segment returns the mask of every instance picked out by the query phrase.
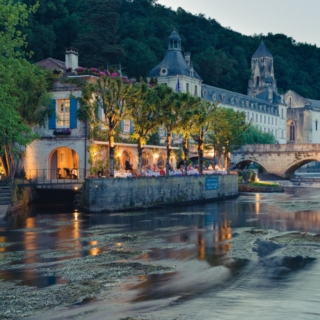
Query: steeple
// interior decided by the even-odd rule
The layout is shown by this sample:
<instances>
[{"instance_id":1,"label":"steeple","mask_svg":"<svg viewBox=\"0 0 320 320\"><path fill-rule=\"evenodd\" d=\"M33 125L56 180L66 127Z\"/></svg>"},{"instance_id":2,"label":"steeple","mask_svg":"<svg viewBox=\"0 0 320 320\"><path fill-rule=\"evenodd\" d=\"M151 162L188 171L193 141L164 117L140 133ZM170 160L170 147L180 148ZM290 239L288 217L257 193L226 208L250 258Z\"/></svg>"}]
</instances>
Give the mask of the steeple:
<instances>
[{"instance_id":1,"label":"steeple","mask_svg":"<svg viewBox=\"0 0 320 320\"><path fill-rule=\"evenodd\" d=\"M168 50L177 50L181 51L181 39L176 31L174 30L171 34L168 39Z\"/></svg>"},{"instance_id":2,"label":"steeple","mask_svg":"<svg viewBox=\"0 0 320 320\"><path fill-rule=\"evenodd\" d=\"M266 46L263 41L262 41L255 53L253 55L251 61L251 77L249 81L248 90L248 96L255 97L266 90L271 91L267 88L272 88L272 91L277 92L276 81L274 77L273 57L272 55Z\"/></svg>"}]
</instances>

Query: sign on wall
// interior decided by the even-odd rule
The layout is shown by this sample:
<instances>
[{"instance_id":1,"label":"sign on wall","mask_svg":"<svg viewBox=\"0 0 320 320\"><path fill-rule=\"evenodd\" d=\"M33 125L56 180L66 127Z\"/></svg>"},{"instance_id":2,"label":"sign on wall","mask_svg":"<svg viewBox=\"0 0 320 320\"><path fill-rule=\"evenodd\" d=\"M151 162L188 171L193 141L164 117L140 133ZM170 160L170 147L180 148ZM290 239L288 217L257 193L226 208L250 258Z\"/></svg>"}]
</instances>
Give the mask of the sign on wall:
<instances>
[{"instance_id":1,"label":"sign on wall","mask_svg":"<svg viewBox=\"0 0 320 320\"><path fill-rule=\"evenodd\" d=\"M219 188L219 177L207 177L206 179L205 186L205 190L218 190Z\"/></svg>"}]
</instances>

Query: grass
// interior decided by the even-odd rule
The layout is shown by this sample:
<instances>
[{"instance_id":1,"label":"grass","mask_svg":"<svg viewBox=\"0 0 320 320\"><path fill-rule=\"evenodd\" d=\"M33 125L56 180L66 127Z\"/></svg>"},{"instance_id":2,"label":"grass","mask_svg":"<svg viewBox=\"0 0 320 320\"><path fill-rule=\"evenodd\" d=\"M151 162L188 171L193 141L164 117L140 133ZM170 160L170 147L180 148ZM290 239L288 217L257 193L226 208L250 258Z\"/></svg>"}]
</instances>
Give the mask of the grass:
<instances>
[{"instance_id":1,"label":"grass","mask_svg":"<svg viewBox=\"0 0 320 320\"><path fill-rule=\"evenodd\" d=\"M276 183L266 182L249 182L248 184L252 186L255 186L260 187L258 186L265 187L277 187L280 185Z\"/></svg>"}]
</instances>

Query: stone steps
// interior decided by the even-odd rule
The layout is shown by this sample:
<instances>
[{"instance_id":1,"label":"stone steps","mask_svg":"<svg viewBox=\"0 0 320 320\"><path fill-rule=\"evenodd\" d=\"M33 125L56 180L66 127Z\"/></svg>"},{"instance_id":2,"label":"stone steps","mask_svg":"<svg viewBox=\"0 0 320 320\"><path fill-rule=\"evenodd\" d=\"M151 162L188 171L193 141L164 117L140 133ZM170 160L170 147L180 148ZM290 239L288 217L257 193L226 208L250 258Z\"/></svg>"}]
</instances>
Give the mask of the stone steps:
<instances>
[{"instance_id":1,"label":"stone steps","mask_svg":"<svg viewBox=\"0 0 320 320\"><path fill-rule=\"evenodd\" d=\"M0 205L6 205L10 204L11 196L11 190L10 186L6 185L0 185Z\"/></svg>"}]
</instances>

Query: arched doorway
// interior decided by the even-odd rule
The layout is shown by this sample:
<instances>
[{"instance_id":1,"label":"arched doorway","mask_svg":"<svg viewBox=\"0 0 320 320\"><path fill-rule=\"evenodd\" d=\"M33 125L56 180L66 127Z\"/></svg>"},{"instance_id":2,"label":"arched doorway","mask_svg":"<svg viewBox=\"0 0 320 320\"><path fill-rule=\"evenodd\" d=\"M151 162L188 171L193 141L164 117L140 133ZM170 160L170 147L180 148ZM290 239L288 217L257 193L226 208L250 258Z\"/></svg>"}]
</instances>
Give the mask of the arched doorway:
<instances>
[{"instance_id":1,"label":"arched doorway","mask_svg":"<svg viewBox=\"0 0 320 320\"><path fill-rule=\"evenodd\" d=\"M61 147L54 150L49 157L49 162L48 160L49 166L49 179L79 179L79 158L77 153L73 149L66 147Z\"/></svg>"},{"instance_id":2,"label":"arched doorway","mask_svg":"<svg viewBox=\"0 0 320 320\"><path fill-rule=\"evenodd\" d=\"M121 155L120 160L120 165L121 169L126 169L126 161L128 161L128 162L132 167L133 165L133 157L131 152L127 150L124 150Z\"/></svg>"},{"instance_id":3,"label":"arched doorway","mask_svg":"<svg viewBox=\"0 0 320 320\"><path fill-rule=\"evenodd\" d=\"M166 154L165 151L161 151L159 154L158 160L157 163L158 167L165 167Z\"/></svg>"},{"instance_id":4,"label":"arched doorway","mask_svg":"<svg viewBox=\"0 0 320 320\"><path fill-rule=\"evenodd\" d=\"M152 161L153 157L152 152L148 150L144 150L142 154L142 166L152 165L153 159Z\"/></svg>"}]
</instances>

